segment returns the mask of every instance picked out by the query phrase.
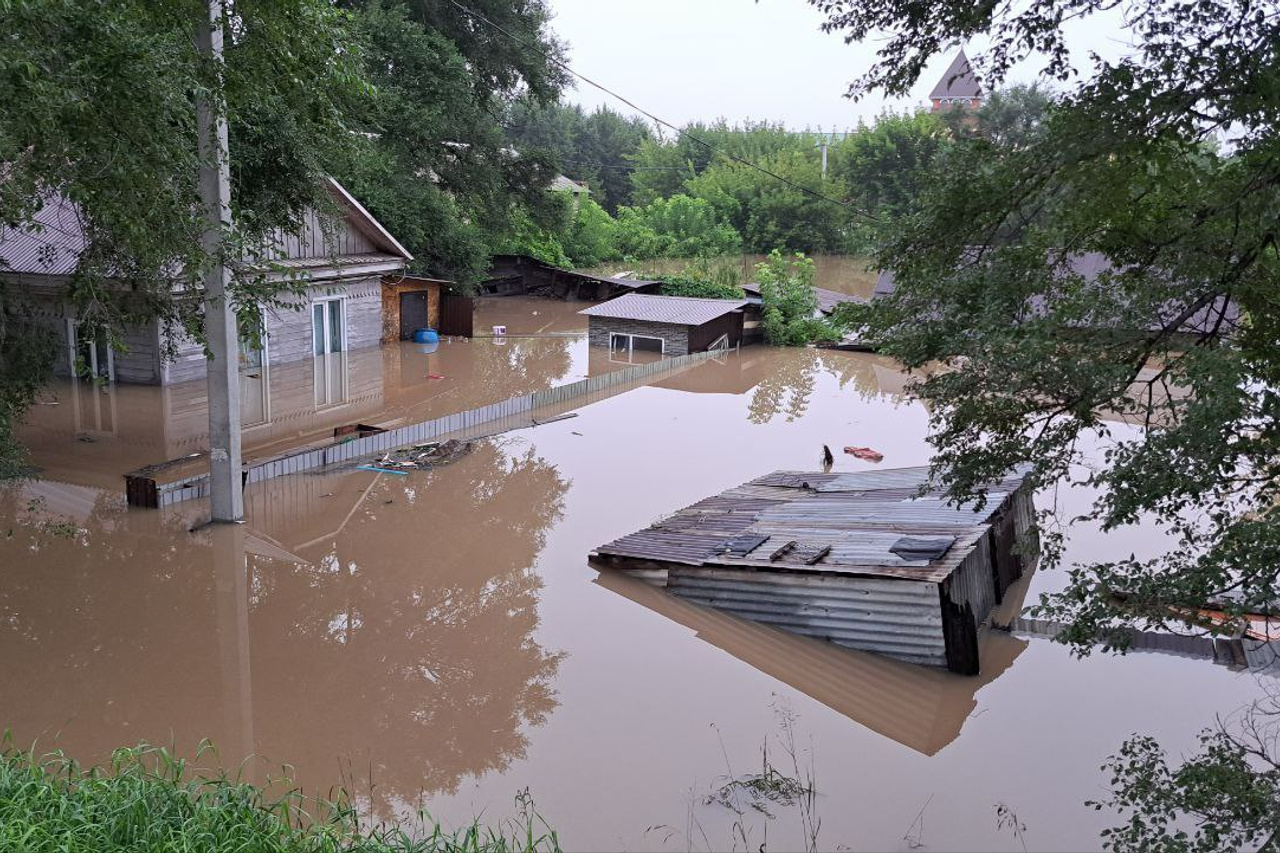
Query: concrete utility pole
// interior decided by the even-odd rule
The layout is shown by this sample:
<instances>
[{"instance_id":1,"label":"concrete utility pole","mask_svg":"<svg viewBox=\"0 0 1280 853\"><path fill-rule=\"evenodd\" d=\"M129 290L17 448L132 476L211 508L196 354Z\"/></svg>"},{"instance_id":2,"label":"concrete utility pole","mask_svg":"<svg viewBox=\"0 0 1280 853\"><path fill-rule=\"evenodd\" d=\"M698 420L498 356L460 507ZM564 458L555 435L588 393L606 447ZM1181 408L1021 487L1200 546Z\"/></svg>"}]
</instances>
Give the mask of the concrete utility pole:
<instances>
[{"instance_id":1,"label":"concrete utility pole","mask_svg":"<svg viewBox=\"0 0 1280 853\"><path fill-rule=\"evenodd\" d=\"M201 94L196 102L198 139L200 159L199 188L207 222L201 244L207 256L213 259L203 278L204 293L205 331L212 357L207 363L212 521L219 522L241 522L243 515L242 470L237 320L228 294L231 275L222 253L223 233L231 227L227 124L220 84L212 94ZM207 16L203 16L198 31L198 47L222 77L224 0L209 0Z\"/></svg>"}]
</instances>

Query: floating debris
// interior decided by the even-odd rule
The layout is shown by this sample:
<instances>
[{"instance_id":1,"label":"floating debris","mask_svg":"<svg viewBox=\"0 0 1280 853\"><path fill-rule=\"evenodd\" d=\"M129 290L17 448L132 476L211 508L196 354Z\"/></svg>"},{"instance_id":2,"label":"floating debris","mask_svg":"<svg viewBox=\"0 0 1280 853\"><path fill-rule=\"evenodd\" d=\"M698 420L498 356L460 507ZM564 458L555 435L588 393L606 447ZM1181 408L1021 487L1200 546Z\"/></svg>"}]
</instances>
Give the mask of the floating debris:
<instances>
[{"instance_id":1,"label":"floating debris","mask_svg":"<svg viewBox=\"0 0 1280 853\"><path fill-rule=\"evenodd\" d=\"M450 463L472 451L474 447L474 442L451 439L444 442L434 442L418 445L405 449L390 452L375 462L378 468L386 470L390 473L405 474L410 470L422 470L429 469L437 465ZM366 469L370 466L359 466Z\"/></svg>"},{"instance_id":2,"label":"floating debris","mask_svg":"<svg viewBox=\"0 0 1280 853\"><path fill-rule=\"evenodd\" d=\"M883 454L869 447L863 447L845 446L844 453L851 455L859 459L878 463L882 461L884 457Z\"/></svg>"}]
</instances>

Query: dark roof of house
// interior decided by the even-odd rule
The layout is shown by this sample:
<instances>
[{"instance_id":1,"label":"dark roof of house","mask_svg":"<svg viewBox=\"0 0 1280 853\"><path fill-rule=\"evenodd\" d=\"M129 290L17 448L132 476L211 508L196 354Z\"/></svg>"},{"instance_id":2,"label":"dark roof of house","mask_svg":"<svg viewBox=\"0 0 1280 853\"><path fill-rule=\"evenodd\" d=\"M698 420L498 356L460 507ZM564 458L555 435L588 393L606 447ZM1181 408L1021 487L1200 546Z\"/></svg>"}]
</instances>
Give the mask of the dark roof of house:
<instances>
[{"instance_id":1,"label":"dark roof of house","mask_svg":"<svg viewBox=\"0 0 1280 853\"><path fill-rule=\"evenodd\" d=\"M821 288L815 288L815 292L818 298L819 310L825 314L831 314L839 304L850 302L866 302L864 298L855 295L837 292ZM740 286L748 295L757 297L761 295L759 283L747 283Z\"/></svg>"},{"instance_id":2,"label":"dark roof of house","mask_svg":"<svg viewBox=\"0 0 1280 853\"><path fill-rule=\"evenodd\" d=\"M578 313L592 317L610 318L693 326L698 326L746 306L748 301L649 295L631 293L583 310Z\"/></svg>"},{"instance_id":3,"label":"dark roof of house","mask_svg":"<svg viewBox=\"0 0 1280 853\"><path fill-rule=\"evenodd\" d=\"M975 98L980 97L982 93L978 81L974 75L970 63L962 48L956 56L930 94L930 99L965 98Z\"/></svg>"},{"instance_id":4,"label":"dark roof of house","mask_svg":"<svg viewBox=\"0 0 1280 853\"><path fill-rule=\"evenodd\" d=\"M616 286L631 290L661 286L662 282L656 279L652 280L639 279L623 276L602 276L577 270L573 270L568 273L582 279Z\"/></svg>"},{"instance_id":5,"label":"dark roof of house","mask_svg":"<svg viewBox=\"0 0 1280 853\"><path fill-rule=\"evenodd\" d=\"M1211 305L1198 311L1183 324L1179 331L1196 334L1209 332L1218 321L1219 315L1223 315L1225 332L1230 332L1239 319L1239 306L1225 297L1217 297ZM1068 255L1066 259L1066 271L1081 278L1088 284L1094 284L1101 276L1115 271L1116 267L1106 255L1098 252L1083 252ZM879 273L874 290L874 299L893 294L896 288L894 273L890 270L884 270ZM1166 321L1174 319L1181 310L1180 306L1169 305L1167 320L1157 317L1144 331L1155 331L1161 329ZM1035 295L1028 303L1034 311L1043 305L1043 298Z\"/></svg>"}]
</instances>

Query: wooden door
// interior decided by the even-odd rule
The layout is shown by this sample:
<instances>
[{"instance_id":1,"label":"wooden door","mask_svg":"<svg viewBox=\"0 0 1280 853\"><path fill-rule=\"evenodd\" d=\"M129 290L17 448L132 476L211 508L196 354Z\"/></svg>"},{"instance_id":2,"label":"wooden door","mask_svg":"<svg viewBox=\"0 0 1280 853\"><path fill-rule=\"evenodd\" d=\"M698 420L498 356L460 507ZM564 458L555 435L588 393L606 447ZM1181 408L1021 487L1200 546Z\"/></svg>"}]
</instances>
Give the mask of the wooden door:
<instances>
[{"instance_id":1,"label":"wooden door","mask_svg":"<svg viewBox=\"0 0 1280 853\"><path fill-rule=\"evenodd\" d=\"M473 316L474 308L473 299L452 294L441 294L439 334L451 336L472 337L473 333Z\"/></svg>"},{"instance_id":2,"label":"wooden door","mask_svg":"<svg viewBox=\"0 0 1280 853\"><path fill-rule=\"evenodd\" d=\"M400 293L400 323L399 336L401 340L411 340L415 331L419 329L428 328L428 291L423 291Z\"/></svg>"}]
</instances>

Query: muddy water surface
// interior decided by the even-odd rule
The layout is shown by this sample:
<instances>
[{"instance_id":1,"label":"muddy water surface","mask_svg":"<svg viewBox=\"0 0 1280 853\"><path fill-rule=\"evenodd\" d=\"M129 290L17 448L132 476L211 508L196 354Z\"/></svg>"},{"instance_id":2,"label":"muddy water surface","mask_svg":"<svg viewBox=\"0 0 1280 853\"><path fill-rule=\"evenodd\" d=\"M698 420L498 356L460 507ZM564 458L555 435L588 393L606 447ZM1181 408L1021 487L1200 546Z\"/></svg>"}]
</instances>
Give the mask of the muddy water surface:
<instances>
[{"instance_id":1,"label":"muddy water surface","mask_svg":"<svg viewBox=\"0 0 1280 853\"><path fill-rule=\"evenodd\" d=\"M772 761L791 773L790 737L801 773L815 773L822 849L1022 849L1021 841L996 825L998 804L1016 811L1030 849L1095 850L1108 816L1083 807L1106 783L1098 765L1132 732L1151 733L1177 752L1192 749L1197 730L1259 694L1258 681L1211 663L1152 654L1074 660L1052 643L1004 636L986 637L982 677L967 679L783 635L688 605L587 566L588 551L682 506L776 468L815 468L822 445L868 444L885 453L884 467L926 463L926 412L900 398L901 374L875 355L756 348L583 408L577 417L485 442L456 464L403 477L357 472L292 477L250 487L247 525L188 533L203 507L128 512L117 489L99 489L67 477L0 491L0 584L0 659L6 664L0 718L18 742L60 746L84 760L102 760L112 747L147 739L190 751L201 738L213 738L228 766L253 753L252 775L288 762L308 790L347 785L378 816L406 815L421 802L448 821L507 814L516 791L527 788L570 849L716 849L800 846L798 809L771 805L776 821L748 809L744 818L704 798L730 777L758 771L765 742ZM1150 530L1104 536L1084 530L1069 559L1154 547ZM54 471L61 448L37 448L36 463ZM1030 596L1061 581L1047 572L1032 578ZM51 516L81 529L73 538L48 525ZM863 470L871 464L840 456L836 470ZM1085 496L1059 496L1068 510ZM85 455L108 446L82 442Z\"/></svg>"}]
</instances>

